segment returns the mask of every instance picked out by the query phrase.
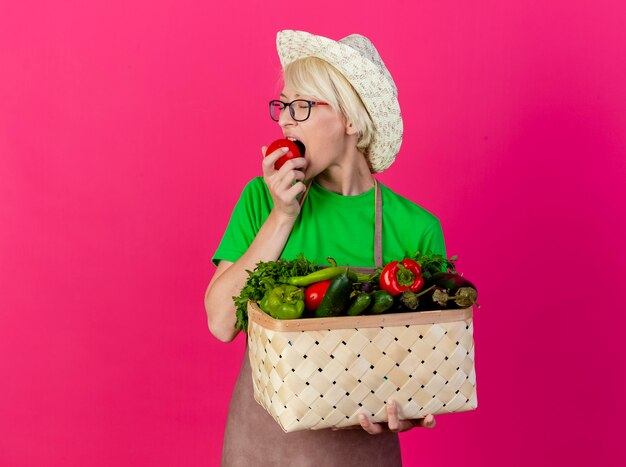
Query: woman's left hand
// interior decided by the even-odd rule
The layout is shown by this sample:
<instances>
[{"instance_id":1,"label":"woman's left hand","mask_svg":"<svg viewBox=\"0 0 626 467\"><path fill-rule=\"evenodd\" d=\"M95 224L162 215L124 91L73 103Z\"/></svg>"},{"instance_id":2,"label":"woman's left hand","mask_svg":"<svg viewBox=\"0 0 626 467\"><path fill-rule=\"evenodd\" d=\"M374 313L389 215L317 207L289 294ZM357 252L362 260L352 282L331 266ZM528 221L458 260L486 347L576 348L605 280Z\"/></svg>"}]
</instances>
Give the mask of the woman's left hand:
<instances>
[{"instance_id":1,"label":"woman's left hand","mask_svg":"<svg viewBox=\"0 0 626 467\"><path fill-rule=\"evenodd\" d=\"M403 420L399 419L397 405L394 401L389 401L386 407L388 423L372 423L365 414L359 414L360 427L371 434L379 434L385 432L402 432L410 430L416 427L435 428L436 421L431 413L424 418L412 420ZM334 428L334 430L359 428L357 425L356 427Z\"/></svg>"}]
</instances>

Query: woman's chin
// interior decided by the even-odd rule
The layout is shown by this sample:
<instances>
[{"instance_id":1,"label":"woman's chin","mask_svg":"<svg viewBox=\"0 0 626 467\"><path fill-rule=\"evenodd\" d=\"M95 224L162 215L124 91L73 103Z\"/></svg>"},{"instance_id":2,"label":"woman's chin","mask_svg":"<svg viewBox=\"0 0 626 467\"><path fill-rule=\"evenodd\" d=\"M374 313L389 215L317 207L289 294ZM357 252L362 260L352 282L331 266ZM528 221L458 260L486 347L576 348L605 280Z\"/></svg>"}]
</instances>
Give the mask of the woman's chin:
<instances>
[{"instance_id":1,"label":"woman's chin","mask_svg":"<svg viewBox=\"0 0 626 467\"><path fill-rule=\"evenodd\" d=\"M304 182L307 183L317 176L318 174L315 170L315 169L309 166L305 171L304 174Z\"/></svg>"}]
</instances>

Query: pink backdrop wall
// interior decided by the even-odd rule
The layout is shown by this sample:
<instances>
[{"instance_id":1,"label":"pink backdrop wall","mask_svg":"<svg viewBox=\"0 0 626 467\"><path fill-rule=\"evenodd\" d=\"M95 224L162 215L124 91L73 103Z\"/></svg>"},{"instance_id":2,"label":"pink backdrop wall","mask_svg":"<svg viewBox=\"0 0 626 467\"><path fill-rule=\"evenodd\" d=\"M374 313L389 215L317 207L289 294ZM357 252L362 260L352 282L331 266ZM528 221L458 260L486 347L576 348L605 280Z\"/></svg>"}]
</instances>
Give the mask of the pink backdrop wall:
<instances>
[{"instance_id":1,"label":"pink backdrop wall","mask_svg":"<svg viewBox=\"0 0 626 467\"><path fill-rule=\"evenodd\" d=\"M621 432L625 409L624 319L623 279L625 225L626 115L625 9L621 1L480 1L399 1L392 7L369 1L317 1L315 7L291 2L123 1L23 1L0 4L0 461L1 466L217 466L230 394L245 347L242 335L231 345L220 344L207 330L202 296L213 271L210 260L244 182L260 173L260 147L280 134L266 114L266 101L274 96L279 65L274 44L277 29L301 29L336 38L358 31L373 39L396 79L405 121L405 140L396 164L379 179L440 216L450 254L459 254L459 269L478 284L482 300L475 323L479 410L469 413L439 416L436 430L417 430L401 435L405 465L624 465L626 458Z\"/></svg>"}]
</instances>

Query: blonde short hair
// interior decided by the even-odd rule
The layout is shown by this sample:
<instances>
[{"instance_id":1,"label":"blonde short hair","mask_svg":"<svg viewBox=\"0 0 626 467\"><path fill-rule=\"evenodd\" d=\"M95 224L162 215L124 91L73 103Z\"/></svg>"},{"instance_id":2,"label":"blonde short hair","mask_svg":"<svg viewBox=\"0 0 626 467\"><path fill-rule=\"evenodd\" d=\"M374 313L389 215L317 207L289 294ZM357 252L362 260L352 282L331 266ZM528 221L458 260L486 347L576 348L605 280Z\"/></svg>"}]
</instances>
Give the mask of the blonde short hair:
<instances>
[{"instance_id":1,"label":"blonde short hair","mask_svg":"<svg viewBox=\"0 0 626 467\"><path fill-rule=\"evenodd\" d=\"M283 70L283 82L299 94L310 96L330 104L332 108L339 112L352 123L358 132L357 149L367 156L367 150L373 139L375 128L372 120L360 97L348 80L334 67L327 62L316 57L307 57L290 62Z\"/></svg>"}]
</instances>

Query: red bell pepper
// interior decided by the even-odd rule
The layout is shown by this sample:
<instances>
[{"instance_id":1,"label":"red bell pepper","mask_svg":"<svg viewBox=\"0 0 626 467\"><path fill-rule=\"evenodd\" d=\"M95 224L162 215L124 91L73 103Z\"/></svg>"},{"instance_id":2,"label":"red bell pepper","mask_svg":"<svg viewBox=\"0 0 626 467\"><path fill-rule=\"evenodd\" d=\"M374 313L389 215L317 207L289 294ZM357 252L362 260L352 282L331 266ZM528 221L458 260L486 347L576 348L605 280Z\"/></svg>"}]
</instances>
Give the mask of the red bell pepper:
<instances>
[{"instance_id":1,"label":"red bell pepper","mask_svg":"<svg viewBox=\"0 0 626 467\"><path fill-rule=\"evenodd\" d=\"M421 274L421 269L419 265L416 261L407 258L401 261L394 261L386 265L381 272L380 281L380 288L394 295L398 295L407 289L417 293L424 285L424 280Z\"/></svg>"}]
</instances>

